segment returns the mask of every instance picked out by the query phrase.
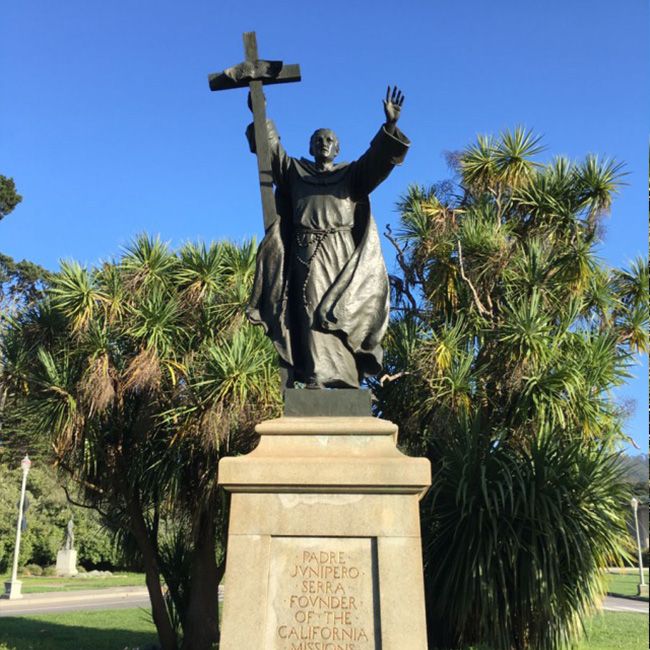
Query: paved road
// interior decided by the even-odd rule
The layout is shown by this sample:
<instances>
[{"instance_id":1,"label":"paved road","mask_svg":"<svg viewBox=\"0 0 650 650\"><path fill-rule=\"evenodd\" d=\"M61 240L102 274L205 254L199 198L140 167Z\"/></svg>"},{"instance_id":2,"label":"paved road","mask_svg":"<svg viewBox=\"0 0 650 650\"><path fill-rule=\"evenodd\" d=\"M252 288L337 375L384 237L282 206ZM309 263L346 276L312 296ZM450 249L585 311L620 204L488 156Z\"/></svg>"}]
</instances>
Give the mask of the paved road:
<instances>
[{"instance_id":1,"label":"paved road","mask_svg":"<svg viewBox=\"0 0 650 650\"><path fill-rule=\"evenodd\" d=\"M140 607L149 607L149 598L146 588L138 587L120 587L97 590L87 590L30 594L24 594L22 599L14 600L0 600L0 617L84 610L114 609Z\"/></svg>"},{"instance_id":2,"label":"paved road","mask_svg":"<svg viewBox=\"0 0 650 650\"><path fill-rule=\"evenodd\" d=\"M649 614L649 603L647 602L624 598L608 596L604 599L603 609L607 611L641 613L647 615Z\"/></svg>"},{"instance_id":3,"label":"paved road","mask_svg":"<svg viewBox=\"0 0 650 650\"><path fill-rule=\"evenodd\" d=\"M147 590L142 587L123 587L97 590L61 592L33 594L25 594L23 599L10 601L6 600L0 600L0 616L17 616L71 611L113 609L142 607L147 609L150 605ZM604 610L611 611L639 613L648 615L649 607L647 602L615 597L606 597L603 606ZM219 589L219 600L223 601L223 588Z\"/></svg>"},{"instance_id":4,"label":"paved road","mask_svg":"<svg viewBox=\"0 0 650 650\"><path fill-rule=\"evenodd\" d=\"M0 617L41 614L72 611L114 609L139 607L150 608L149 596L145 587L120 587L106 589L30 594L24 594L23 598L18 600L11 600L0 599ZM219 600L223 601L223 588L219 588Z\"/></svg>"}]
</instances>

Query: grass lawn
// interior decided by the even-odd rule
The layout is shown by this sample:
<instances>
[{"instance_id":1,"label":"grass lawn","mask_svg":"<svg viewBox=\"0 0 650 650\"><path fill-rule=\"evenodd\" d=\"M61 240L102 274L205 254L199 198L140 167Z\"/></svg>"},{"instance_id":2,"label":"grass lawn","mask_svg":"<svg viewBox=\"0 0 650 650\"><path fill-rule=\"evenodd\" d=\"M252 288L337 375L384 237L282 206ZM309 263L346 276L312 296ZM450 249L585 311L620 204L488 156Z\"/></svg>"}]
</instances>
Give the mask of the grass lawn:
<instances>
[{"instance_id":1,"label":"grass lawn","mask_svg":"<svg viewBox=\"0 0 650 650\"><path fill-rule=\"evenodd\" d=\"M648 617L641 614L612 612L606 612L594 617L587 626L587 637L580 646L580 650L647 650L649 629L648 624Z\"/></svg>"},{"instance_id":2,"label":"grass lawn","mask_svg":"<svg viewBox=\"0 0 650 650\"><path fill-rule=\"evenodd\" d=\"M636 597L637 593L637 588L639 581L639 576L638 571L630 573L620 573L614 574L610 573L608 576L608 592L614 595L625 596L629 597L632 596ZM647 585L649 580L648 572L646 569L645 574L645 580ZM648 597L643 599L647 601Z\"/></svg>"},{"instance_id":3,"label":"grass lawn","mask_svg":"<svg viewBox=\"0 0 650 650\"><path fill-rule=\"evenodd\" d=\"M23 582L22 587L22 592L26 594L31 593L41 593L46 592L97 589L114 587L135 586L145 586L145 581L144 574L134 573L120 573L108 578L48 577L23 576L18 578ZM10 576L5 576L2 580L10 580Z\"/></svg>"},{"instance_id":4,"label":"grass lawn","mask_svg":"<svg viewBox=\"0 0 650 650\"><path fill-rule=\"evenodd\" d=\"M119 609L121 610L70 612L24 617L0 617L0 649L3 643L11 650L122 650L126 648L130 650L151 643L155 643L157 639L149 611L142 609Z\"/></svg>"},{"instance_id":5,"label":"grass lawn","mask_svg":"<svg viewBox=\"0 0 650 650\"><path fill-rule=\"evenodd\" d=\"M11 650L113 650L134 649L156 641L155 631L148 611L141 609L123 609L108 611L75 612L25 617L8 617L0 619L0 649L3 643ZM646 650L648 646L648 617L638 614L607 612L592 619L587 626L587 637L578 650Z\"/></svg>"}]
</instances>

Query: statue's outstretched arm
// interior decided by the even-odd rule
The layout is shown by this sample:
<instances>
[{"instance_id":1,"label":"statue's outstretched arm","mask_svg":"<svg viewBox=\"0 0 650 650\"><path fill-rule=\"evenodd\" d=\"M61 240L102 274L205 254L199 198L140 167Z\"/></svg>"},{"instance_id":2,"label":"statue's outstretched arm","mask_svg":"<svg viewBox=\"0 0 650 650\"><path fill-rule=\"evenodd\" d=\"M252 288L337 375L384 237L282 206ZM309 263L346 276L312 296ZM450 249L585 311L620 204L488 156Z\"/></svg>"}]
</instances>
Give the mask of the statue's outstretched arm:
<instances>
[{"instance_id":1,"label":"statue's outstretched arm","mask_svg":"<svg viewBox=\"0 0 650 650\"><path fill-rule=\"evenodd\" d=\"M366 151L356 162L352 163L353 192L355 200L360 200L374 190L390 173L395 165L401 164L409 148L410 140L396 127L404 100L404 95L398 88L389 86L383 104L386 120Z\"/></svg>"}]
</instances>

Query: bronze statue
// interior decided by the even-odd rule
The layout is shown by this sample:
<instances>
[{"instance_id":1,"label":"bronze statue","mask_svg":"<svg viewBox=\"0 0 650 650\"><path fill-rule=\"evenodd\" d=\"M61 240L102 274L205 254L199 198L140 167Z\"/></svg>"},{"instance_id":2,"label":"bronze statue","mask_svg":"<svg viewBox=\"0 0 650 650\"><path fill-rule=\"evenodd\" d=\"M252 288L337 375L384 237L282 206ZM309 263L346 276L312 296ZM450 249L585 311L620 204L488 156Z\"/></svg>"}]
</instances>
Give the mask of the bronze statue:
<instances>
[{"instance_id":1,"label":"bronze statue","mask_svg":"<svg viewBox=\"0 0 650 650\"><path fill-rule=\"evenodd\" d=\"M399 90L389 88L384 101L385 121L366 152L357 161L347 164L334 162L339 150L339 139L330 129L319 129L311 136L309 150L315 161L290 157L285 153L273 123L267 122L273 181L276 188L276 206L279 217L267 231L258 252L257 271L249 312L252 322L262 324L278 349L283 365L289 370L288 385L296 381L311 387L358 387L362 378L380 372L382 358L381 341L388 323L389 287L376 226L370 212L368 194L386 178L395 165L403 161L410 143L396 126L404 98ZM254 151L254 136L252 124L246 132Z\"/></svg>"},{"instance_id":2,"label":"bronze statue","mask_svg":"<svg viewBox=\"0 0 650 650\"><path fill-rule=\"evenodd\" d=\"M384 102L385 121L364 154L352 163L334 163L340 147L337 136L330 129L318 129L311 137L309 150L315 161L286 155L273 123L266 120L262 84L300 80L299 66L258 60L255 33L245 34L246 62L210 77L210 87L214 90L250 86L249 104L255 119L246 132L252 150L257 153L266 232L258 251L256 276L248 314L252 322L263 325L278 351L288 387L299 381L309 387L358 388L361 380L380 371L382 359L381 340L387 327L389 307L389 285L376 226L370 212L369 195L406 156L410 142L396 127L405 96L396 88L388 88ZM275 188L275 201L271 192L271 183Z\"/></svg>"}]
</instances>

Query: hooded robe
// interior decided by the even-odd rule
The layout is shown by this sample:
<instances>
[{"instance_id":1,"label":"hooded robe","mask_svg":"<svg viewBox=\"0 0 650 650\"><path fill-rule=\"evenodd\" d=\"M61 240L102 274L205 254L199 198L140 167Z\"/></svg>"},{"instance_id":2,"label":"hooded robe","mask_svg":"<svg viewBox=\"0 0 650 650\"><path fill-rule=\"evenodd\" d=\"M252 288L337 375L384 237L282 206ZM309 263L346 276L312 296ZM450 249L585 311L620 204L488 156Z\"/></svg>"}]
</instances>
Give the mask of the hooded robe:
<instances>
[{"instance_id":1,"label":"hooded robe","mask_svg":"<svg viewBox=\"0 0 650 650\"><path fill-rule=\"evenodd\" d=\"M267 230L258 250L256 272L248 316L253 323L262 325L278 351L282 365L289 370L289 386L295 381L317 386L358 388L360 380L380 372L383 353L380 344L387 327L389 311L389 284L376 225L370 213L369 195L405 157L410 142L396 127L391 134L383 125L368 149L356 162L337 164L329 171L319 171L312 161L287 156L273 123L267 124L278 217ZM253 129L251 124L247 130L251 151L255 151Z\"/></svg>"}]
</instances>

